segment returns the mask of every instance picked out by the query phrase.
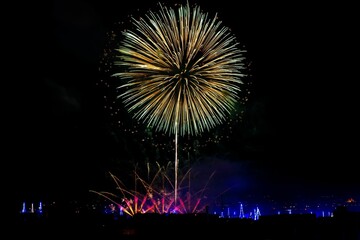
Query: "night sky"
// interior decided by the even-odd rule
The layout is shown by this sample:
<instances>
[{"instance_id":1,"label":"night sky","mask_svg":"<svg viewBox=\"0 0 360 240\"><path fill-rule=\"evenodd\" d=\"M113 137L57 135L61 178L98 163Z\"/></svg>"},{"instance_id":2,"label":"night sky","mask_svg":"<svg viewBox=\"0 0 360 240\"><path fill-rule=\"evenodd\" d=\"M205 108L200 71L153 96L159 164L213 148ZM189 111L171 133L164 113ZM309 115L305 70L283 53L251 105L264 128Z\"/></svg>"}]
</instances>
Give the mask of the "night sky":
<instances>
[{"instance_id":1,"label":"night sky","mask_svg":"<svg viewBox=\"0 0 360 240\"><path fill-rule=\"evenodd\" d=\"M201 158L202 163L217 166L220 181L240 181L241 191L273 194L281 197L284 192L302 196L321 194L343 194L347 196L359 193L360 185L358 165L359 155L359 136L358 97L356 83L359 78L357 70L359 62L358 40L354 18L350 6L341 6L303 4L273 5L249 1L234 3L228 0L213 3L202 1L197 1L202 9L212 15L217 12L224 25L228 26L247 49L252 83L242 122L237 125L229 140L212 147L212 152L202 151ZM13 67L10 79L10 90L4 89L7 107L6 146L3 162L10 162L12 188L17 199L61 198L74 199L87 196L89 189L103 190L110 182L107 171L127 175L131 151L139 151L115 126L109 112L103 107L108 103L103 99L108 92L101 81L105 78L99 70L103 51L107 44L107 33L114 28L115 22L128 21L128 14L138 14L150 9L157 9L156 1L150 0L140 4L136 1L100 1L54 1L45 6L22 6L9 21L15 21L10 35L15 38L10 47L13 56L10 61ZM125 114L118 119L128 118Z\"/></svg>"}]
</instances>

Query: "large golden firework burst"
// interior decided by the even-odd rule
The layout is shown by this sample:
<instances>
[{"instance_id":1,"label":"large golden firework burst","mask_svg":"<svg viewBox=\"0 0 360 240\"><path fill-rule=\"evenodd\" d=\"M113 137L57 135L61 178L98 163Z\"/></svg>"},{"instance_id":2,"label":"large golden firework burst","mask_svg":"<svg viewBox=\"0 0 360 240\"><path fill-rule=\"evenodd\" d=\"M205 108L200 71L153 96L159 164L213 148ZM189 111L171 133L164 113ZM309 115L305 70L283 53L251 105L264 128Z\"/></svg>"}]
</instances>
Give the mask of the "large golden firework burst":
<instances>
[{"instance_id":1,"label":"large golden firework burst","mask_svg":"<svg viewBox=\"0 0 360 240\"><path fill-rule=\"evenodd\" d=\"M133 117L158 131L162 131L182 135L197 135L222 123L234 108L243 81L245 65L244 49L239 48L239 43L228 27L222 26L216 15L212 18L202 11L199 6L190 7L188 2L185 6L179 5L177 11L159 4L160 8L158 12L149 11L144 18L137 20L133 18L134 29L122 31L123 38L117 50L117 58L114 64L118 66L117 72L113 75L123 80L119 87L122 91L119 95L128 111L134 114Z\"/></svg>"}]
</instances>

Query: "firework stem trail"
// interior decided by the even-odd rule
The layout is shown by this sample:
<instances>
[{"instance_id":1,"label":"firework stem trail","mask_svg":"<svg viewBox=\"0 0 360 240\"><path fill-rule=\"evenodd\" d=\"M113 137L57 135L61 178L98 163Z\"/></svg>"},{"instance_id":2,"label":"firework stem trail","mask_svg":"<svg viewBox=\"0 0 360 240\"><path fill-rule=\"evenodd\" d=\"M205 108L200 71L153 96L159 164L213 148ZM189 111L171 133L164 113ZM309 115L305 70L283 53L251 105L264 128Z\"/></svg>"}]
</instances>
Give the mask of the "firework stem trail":
<instances>
[{"instance_id":1,"label":"firework stem trail","mask_svg":"<svg viewBox=\"0 0 360 240\"><path fill-rule=\"evenodd\" d=\"M188 2L185 6L180 5L177 11L159 4L160 8L158 12L149 11L144 18L136 19L132 17L134 29L122 31L123 39L117 49L117 59L114 64L119 67L119 71L112 75L123 80L118 89L122 91L118 96L135 119L142 122L158 131L175 134L175 181L174 200L177 207L178 189L178 135L197 135L209 130L226 121L228 117L234 110L243 81L245 65L244 49L239 49L239 43L228 27L222 26L222 22L218 20L217 14L212 18L201 10L199 6L190 7Z\"/></svg>"}]
</instances>

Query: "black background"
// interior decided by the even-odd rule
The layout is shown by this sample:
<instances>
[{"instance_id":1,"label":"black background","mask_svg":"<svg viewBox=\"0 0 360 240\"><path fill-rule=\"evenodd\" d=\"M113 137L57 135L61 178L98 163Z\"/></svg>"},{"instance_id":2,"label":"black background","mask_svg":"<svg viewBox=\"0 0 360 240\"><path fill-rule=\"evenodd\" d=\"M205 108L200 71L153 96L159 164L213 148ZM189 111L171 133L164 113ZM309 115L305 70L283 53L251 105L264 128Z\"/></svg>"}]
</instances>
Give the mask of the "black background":
<instances>
[{"instance_id":1,"label":"black background","mask_svg":"<svg viewBox=\"0 0 360 240\"><path fill-rule=\"evenodd\" d=\"M358 174L358 149L359 127L357 82L359 78L357 70L359 60L357 29L352 6L308 3L268 4L250 1L236 3L224 0L220 2L199 1L200 8L211 13L217 13L224 25L229 26L238 38L247 48L251 64L253 87L244 126L257 133L243 137L243 142L234 141L233 149L240 162L243 155L249 165L246 170L248 175L256 179L259 189L271 182L279 192L293 188L301 193L336 192L347 194L357 193L360 186ZM102 188L107 181L106 174L114 165L110 157L116 146L104 107L103 93L98 84L100 79L99 64L109 31L113 28L115 22L127 20L129 15L142 13L149 9L156 9L156 1L137 2L105 1L50 1L45 5L29 3L19 5L8 20L10 28L10 44L2 46L10 52L9 60L11 74L2 80L10 84L3 89L6 114L5 132L6 142L3 162L10 163L10 169L4 166L3 171L17 198L54 198L62 196L76 198L87 194L88 188ZM248 145L251 150L247 151L240 147L239 143Z\"/></svg>"}]
</instances>

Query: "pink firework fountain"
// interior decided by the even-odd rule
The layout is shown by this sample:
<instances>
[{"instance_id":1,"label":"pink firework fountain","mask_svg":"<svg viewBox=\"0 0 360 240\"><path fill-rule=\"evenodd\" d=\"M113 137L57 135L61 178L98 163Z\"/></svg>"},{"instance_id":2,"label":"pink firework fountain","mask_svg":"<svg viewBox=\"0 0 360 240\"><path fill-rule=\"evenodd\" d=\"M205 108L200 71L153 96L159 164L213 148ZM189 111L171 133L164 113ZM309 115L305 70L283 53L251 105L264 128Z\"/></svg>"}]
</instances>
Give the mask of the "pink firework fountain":
<instances>
[{"instance_id":1,"label":"pink firework fountain","mask_svg":"<svg viewBox=\"0 0 360 240\"><path fill-rule=\"evenodd\" d=\"M193 214L205 212L207 204L204 200L206 197L205 193L206 193L207 186L214 174L211 174L204 186L194 192L191 191L191 168L180 179L178 187L178 201L175 203L174 194L174 186L173 182L167 173L169 170L169 163L167 167L163 167L157 165L158 168L153 177L148 182L135 171L134 172L135 185L133 190L127 188L123 182L117 177L114 174L110 173L111 178L114 180L118 193L114 193L105 191L91 191L103 197L117 207L119 211L123 212L130 216L147 213L169 214L173 213L180 214Z\"/></svg>"}]
</instances>

